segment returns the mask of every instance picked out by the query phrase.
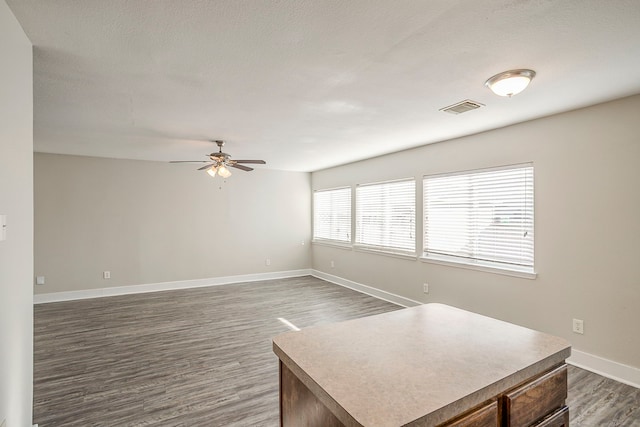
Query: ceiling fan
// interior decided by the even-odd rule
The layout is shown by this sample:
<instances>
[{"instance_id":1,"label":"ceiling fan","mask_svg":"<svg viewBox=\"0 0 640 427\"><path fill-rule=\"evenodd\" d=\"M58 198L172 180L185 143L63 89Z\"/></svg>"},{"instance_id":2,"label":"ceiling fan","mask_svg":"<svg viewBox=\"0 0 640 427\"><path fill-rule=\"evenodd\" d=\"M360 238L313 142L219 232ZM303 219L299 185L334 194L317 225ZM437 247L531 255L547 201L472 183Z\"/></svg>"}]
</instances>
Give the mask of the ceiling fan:
<instances>
[{"instance_id":1,"label":"ceiling fan","mask_svg":"<svg viewBox=\"0 0 640 427\"><path fill-rule=\"evenodd\" d=\"M244 165L241 163L252 164L266 164L265 160L232 160L229 154L222 152L222 148L225 143L221 140L213 140L219 147L219 152L215 152L208 155L209 160L197 161L172 161L169 163L208 163L208 164L197 169L200 170L207 170L207 173L213 177L217 175L227 179L232 174L228 167L236 168L245 171L252 171L253 168Z\"/></svg>"}]
</instances>

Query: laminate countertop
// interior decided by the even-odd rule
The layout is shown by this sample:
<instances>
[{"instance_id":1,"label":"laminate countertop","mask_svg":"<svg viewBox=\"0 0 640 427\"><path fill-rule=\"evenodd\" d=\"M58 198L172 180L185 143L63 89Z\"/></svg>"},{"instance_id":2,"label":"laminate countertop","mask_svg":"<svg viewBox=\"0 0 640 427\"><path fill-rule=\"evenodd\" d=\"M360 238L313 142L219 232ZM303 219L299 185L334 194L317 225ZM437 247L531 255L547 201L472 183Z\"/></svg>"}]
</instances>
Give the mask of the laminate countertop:
<instances>
[{"instance_id":1,"label":"laminate countertop","mask_svg":"<svg viewBox=\"0 0 640 427\"><path fill-rule=\"evenodd\" d=\"M445 305L432 303L378 315L281 334L273 339L273 349L277 356L328 409L346 426L360 426L393 427L409 425L436 425L480 404L508 389L563 362L570 354L570 343L564 339Z\"/></svg>"}]
</instances>

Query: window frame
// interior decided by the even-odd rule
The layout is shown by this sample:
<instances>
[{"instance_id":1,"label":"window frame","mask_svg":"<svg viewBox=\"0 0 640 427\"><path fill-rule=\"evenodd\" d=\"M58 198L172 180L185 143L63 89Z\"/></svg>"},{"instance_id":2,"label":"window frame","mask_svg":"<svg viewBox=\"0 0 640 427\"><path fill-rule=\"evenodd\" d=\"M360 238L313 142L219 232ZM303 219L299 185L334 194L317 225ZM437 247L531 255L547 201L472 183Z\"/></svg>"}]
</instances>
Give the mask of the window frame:
<instances>
[{"instance_id":1,"label":"window frame","mask_svg":"<svg viewBox=\"0 0 640 427\"><path fill-rule=\"evenodd\" d=\"M537 277L535 269L535 172L533 162L462 171L450 173L424 175L422 192L423 200L422 225L422 252L419 260L425 262L502 274L524 278L533 279ZM525 181L525 191L530 191L530 193L525 192L525 200L519 200L527 205L530 198L531 204L530 212L531 216L531 266L524 266L501 261L487 260L472 257L467 258L430 252L427 246L428 220L428 204L433 196L427 196L428 189L427 180L435 178L478 174L519 169L531 169L531 180L528 189ZM478 241L479 233L474 236Z\"/></svg>"},{"instance_id":2,"label":"window frame","mask_svg":"<svg viewBox=\"0 0 640 427\"><path fill-rule=\"evenodd\" d=\"M312 228L312 238L311 242L314 244L318 244L342 247L351 247L353 240L353 230L352 226L353 222L353 192L351 186L342 186L340 187L330 188L313 190L313 194L312 217L313 221ZM348 200L346 204L348 207L348 225L347 229L348 235L348 239L335 239L327 237L320 237L316 236L317 224L317 205L316 194L321 193L326 193L340 191L343 190L348 190L344 192L348 193ZM330 233L331 235L331 225L329 225Z\"/></svg>"},{"instance_id":3,"label":"window frame","mask_svg":"<svg viewBox=\"0 0 640 427\"><path fill-rule=\"evenodd\" d=\"M415 177L409 177L407 178L357 184L355 188L355 207L353 220L355 229L353 246L356 250L377 253L402 258L417 259L417 247L418 243L417 234L417 211L416 207L417 201L417 181ZM362 204L359 198L360 191L365 188L369 188L377 186L386 186L390 184L400 184L403 183L411 183L413 188L411 193L413 205L410 220L413 228L412 232L413 236L413 248L409 249L401 247L381 244L376 244L361 241L362 235L361 235L363 224L360 216L361 212ZM385 214L385 218L390 214L389 209L392 206L388 205ZM383 222L388 226L394 226L387 221Z\"/></svg>"}]
</instances>

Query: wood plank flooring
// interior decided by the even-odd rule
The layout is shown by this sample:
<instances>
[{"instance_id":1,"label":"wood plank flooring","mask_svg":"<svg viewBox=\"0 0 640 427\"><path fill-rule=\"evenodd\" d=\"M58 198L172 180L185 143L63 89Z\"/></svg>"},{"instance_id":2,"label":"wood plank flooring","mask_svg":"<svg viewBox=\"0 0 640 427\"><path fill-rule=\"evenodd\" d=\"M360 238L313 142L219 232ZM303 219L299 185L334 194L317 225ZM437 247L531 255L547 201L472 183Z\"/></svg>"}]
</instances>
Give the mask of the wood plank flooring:
<instances>
[{"instance_id":1,"label":"wood plank flooring","mask_svg":"<svg viewBox=\"0 0 640 427\"><path fill-rule=\"evenodd\" d=\"M569 365L568 378L569 389L567 403L570 409L570 423L572 427L583 426L627 426L640 427L640 389L632 387L579 368Z\"/></svg>"},{"instance_id":2,"label":"wood plank flooring","mask_svg":"<svg viewBox=\"0 0 640 427\"><path fill-rule=\"evenodd\" d=\"M271 349L271 337L290 329L278 318L284 319L301 328L392 311L401 307L310 277L288 279L36 305L34 343L34 421L41 427L68 426L160 426L181 427L203 426L278 427L278 362ZM578 368L569 367L569 403L573 426L640 426L640 390L614 382Z\"/></svg>"}]
</instances>

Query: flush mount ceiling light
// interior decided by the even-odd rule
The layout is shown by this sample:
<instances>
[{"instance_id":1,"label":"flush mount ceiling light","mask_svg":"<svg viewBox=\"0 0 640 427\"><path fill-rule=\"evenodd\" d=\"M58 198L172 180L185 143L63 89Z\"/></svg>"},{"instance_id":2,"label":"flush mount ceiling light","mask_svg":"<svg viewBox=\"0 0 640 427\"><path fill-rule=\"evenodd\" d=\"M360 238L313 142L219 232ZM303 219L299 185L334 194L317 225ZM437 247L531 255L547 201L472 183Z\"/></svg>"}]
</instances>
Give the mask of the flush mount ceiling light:
<instances>
[{"instance_id":1,"label":"flush mount ceiling light","mask_svg":"<svg viewBox=\"0 0 640 427\"><path fill-rule=\"evenodd\" d=\"M484 84L489 88L497 95L510 97L523 91L527 87L530 82L536 75L535 71L528 69L519 69L502 72L490 78Z\"/></svg>"}]
</instances>

